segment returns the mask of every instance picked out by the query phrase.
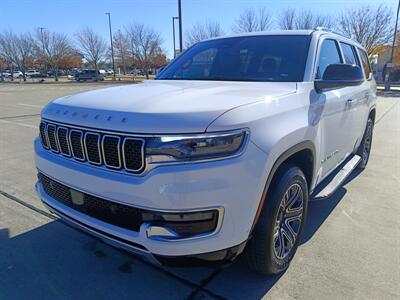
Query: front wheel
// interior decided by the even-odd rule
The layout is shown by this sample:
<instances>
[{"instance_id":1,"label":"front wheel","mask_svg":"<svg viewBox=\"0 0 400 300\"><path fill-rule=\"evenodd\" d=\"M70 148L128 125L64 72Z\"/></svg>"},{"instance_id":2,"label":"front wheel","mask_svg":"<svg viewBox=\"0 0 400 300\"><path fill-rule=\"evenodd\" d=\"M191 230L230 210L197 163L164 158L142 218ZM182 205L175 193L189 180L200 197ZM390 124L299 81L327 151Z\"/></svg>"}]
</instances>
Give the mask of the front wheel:
<instances>
[{"instance_id":1,"label":"front wheel","mask_svg":"<svg viewBox=\"0 0 400 300\"><path fill-rule=\"evenodd\" d=\"M358 166L361 169L365 169L369 159L372 144L373 130L374 126L374 122L371 116L368 119L366 128L360 145L357 151L357 154L361 157L361 161Z\"/></svg>"},{"instance_id":2,"label":"front wheel","mask_svg":"<svg viewBox=\"0 0 400 300\"><path fill-rule=\"evenodd\" d=\"M264 202L264 206L259 220L254 229L253 234L248 246L246 255L249 266L256 271L261 273L270 275L280 273L286 270L294 256L300 241L301 236L306 218L308 203L308 191L307 182L303 173L298 167L291 165L283 165L271 183L271 189Z\"/></svg>"}]
</instances>

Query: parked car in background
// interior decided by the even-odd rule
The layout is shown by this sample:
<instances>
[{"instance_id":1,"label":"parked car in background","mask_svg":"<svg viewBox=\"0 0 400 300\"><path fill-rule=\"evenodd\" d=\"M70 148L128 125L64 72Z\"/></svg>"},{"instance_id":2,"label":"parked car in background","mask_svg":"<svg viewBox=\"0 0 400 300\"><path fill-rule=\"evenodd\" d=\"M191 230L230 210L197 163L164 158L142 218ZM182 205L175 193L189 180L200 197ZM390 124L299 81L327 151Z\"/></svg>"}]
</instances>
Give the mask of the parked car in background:
<instances>
[{"instance_id":1,"label":"parked car in background","mask_svg":"<svg viewBox=\"0 0 400 300\"><path fill-rule=\"evenodd\" d=\"M9 72L7 71L3 72L2 71L0 75L5 78L9 78L13 75Z\"/></svg>"},{"instance_id":2,"label":"parked car in background","mask_svg":"<svg viewBox=\"0 0 400 300\"><path fill-rule=\"evenodd\" d=\"M42 76L41 75L41 73L39 71L35 70L27 70L25 73L26 76L29 77L33 78L38 77Z\"/></svg>"},{"instance_id":3,"label":"parked car in background","mask_svg":"<svg viewBox=\"0 0 400 300\"><path fill-rule=\"evenodd\" d=\"M107 70L106 69L106 74L109 75L113 75L114 73L115 72L111 69Z\"/></svg>"},{"instance_id":4,"label":"parked car in background","mask_svg":"<svg viewBox=\"0 0 400 300\"><path fill-rule=\"evenodd\" d=\"M34 144L38 179L36 190L45 205L69 224L96 236L113 245L133 252L157 263L184 263L204 261L232 261L243 251L251 268L265 274L279 274L287 269L301 242L306 223L309 199L323 200L333 194L356 167L363 169L367 166L371 148L376 108L376 86L365 49L359 44L343 36L325 30L291 30L285 31L249 33L199 42L180 55L160 73L158 78L141 84L120 86L62 97L48 104L42 111L39 135ZM326 239L326 250L311 254L312 247L303 251L309 255L341 255L328 250L330 241ZM320 221L319 213L311 215L311 224ZM91 71L84 74L95 77L96 73ZM344 241L350 248L353 241ZM331 261L340 261L340 256Z\"/></svg>"},{"instance_id":5,"label":"parked car in background","mask_svg":"<svg viewBox=\"0 0 400 300\"><path fill-rule=\"evenodd\" d=\"M14 71L13 74L13 78L20 78L18 79L23 78L23 73L20 71Z\"/></svg>"},{"instance_id":6,"label":"parked car in background","mask_svg":"<svg viewBox=\"0 0 400 300\"><path fill-rule=\"evenodd\" d=\"M37 73L31 76L31 78L44 78L48 77L48 76L46 72L42 70L43 71L40 71Z\"/></svg>"},{"instance_id":7,"label":"parked car in background","mask_svg":"<svg viewBox=\"0 0 400 300\"><path fill-rule=\"evenodd\" d=\"M145 74L143 70L139 69L135 69L131 71L130 74L132 74L134 76L144 76Z\"/></svg>"},{"instance_id":8,"label":"parked car in background","mask_svg":"<svg viewBox=\"0 0 400 300\"><path fill-rule=\"evenodd\" d=\"M79 81L83 81L92 80L92 81L99 80L103 81L105 77L105 73L101 73L100 71L95 72L97 71L93 69L85 69L75 74L75 80L79 82Z\"/></svg>"},{"instance_id":9,"label":"parked car in background","mask_svg":"<svg viewBox=\"0 0 400 300\"><path fill-rule=\"evenodd\" d=\"M54 72L55 71L51 70L47 72L47 76L50 77L54 77ZM66 74L65 73L63 70L58 70L57 73L58 76L62 76Z\"/></svg>"}]
</instances>

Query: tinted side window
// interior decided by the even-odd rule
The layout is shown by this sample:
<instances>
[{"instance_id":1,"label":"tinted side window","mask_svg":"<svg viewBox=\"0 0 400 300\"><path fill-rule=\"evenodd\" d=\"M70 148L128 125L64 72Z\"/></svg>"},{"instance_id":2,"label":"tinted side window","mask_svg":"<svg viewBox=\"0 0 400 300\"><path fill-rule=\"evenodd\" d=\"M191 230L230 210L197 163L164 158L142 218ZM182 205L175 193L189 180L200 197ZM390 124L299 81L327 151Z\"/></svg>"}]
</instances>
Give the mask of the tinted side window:
<instances>
[{"instance_id":1,"label":"tinted side window","mask_svg":"<svg viewBox=\"0 0 400 300\"><path fill-rule=\"evenodd\" d=\"M360 65L357 58L354 47L348 44L342 42L340 43L344 58L345 63L348 64L360 66Z\"/></svg>"},{"instance_id":2,"label":"tinted side window","mask_svg":"<svg viewBox=\"0 0 400 300\"><path fill-rule=\"evenodd\" d=\"M363 67L366 78L369 79L370 77L371 71L369 62L368 57L365 51L364 50L358 49L360 54L361 60Z\"/></svg>"},{"instance_id":3,"label":"tinted side window","mask_svg":"<svg viewBox=\"0 0 400 300\"><path fill-rule=\"evenodd\" d=\"M321 79L327 66L331 64L338 64L342 63L336 42L332 40L327 39L323 41L320 51L319 56L317 67L317 72L316 77L317 79Z\"/></svg>"}]
</instances>

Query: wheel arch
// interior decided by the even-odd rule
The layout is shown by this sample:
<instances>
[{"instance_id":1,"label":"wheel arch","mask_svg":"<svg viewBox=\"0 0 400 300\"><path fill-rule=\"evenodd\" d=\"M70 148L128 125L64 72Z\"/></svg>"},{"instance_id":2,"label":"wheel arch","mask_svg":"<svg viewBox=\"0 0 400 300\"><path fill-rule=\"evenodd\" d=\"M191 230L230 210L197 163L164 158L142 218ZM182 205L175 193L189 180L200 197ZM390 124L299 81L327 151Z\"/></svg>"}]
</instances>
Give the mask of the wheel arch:
<instances>
[{"instance_id":1,"label":"wheel arch","mask_svg":"<svg viewBox=\"0 0 400 300\"><path fill-rule=\"evenodd\" d=\"M298 166L303 172L306 178L309 187L312 185L316 171L316 152L314 144L312 141L303 141L291 147L281 154L275 161L268 175L266 183L259 204L253 223L252 228L250 232L252 232L259 219L264 206L265 201L272 182L275 176L279 170L285 163L289 163Z\"/></svg>"}]
</instances>

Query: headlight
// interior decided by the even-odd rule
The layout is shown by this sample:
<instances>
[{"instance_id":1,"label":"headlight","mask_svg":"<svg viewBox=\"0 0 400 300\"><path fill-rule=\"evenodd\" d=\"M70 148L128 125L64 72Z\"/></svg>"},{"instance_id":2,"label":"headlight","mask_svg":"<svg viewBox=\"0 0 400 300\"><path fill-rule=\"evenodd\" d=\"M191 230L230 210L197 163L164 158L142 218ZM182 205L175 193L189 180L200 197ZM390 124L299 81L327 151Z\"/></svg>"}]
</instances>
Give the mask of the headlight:
<instances>
[{"instance_id":1,"label":"headlight","mask_svg":"<svg viewBox=\"0 0 400 300\"><path fill-rule=\"evenodd\" d=\"M166 161L170 160L179 161L191 161L216 158L231 156L237 154L242 150L248 134L248 130L237 130L228 132L193 135L165 136L151 138L147 141L146 150L146 155L152 157L152 161Z\"/></svg>"}]
</instances>

